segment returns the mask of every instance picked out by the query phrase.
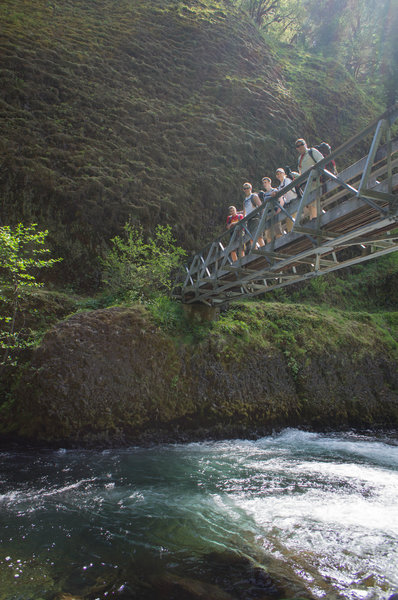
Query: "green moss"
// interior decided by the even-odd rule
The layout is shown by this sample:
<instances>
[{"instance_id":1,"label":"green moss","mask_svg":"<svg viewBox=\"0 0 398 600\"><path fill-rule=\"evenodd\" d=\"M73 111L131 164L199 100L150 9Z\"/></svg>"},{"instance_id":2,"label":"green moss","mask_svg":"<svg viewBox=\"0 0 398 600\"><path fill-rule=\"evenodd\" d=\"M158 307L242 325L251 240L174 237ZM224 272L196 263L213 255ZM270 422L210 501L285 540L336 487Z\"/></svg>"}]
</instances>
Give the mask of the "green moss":
<instances>
[{"instance_id":1,"label":"green moss","mask_svg":"<svg viewBox=\"0 0 398 600\"><path fill-rule=\"evenodd\" d=\"M240 203L240 181L250 178L257 187L265 169L271 173L280 164L292 163L296 158L292 145L298 134L329 138L333 146L355 132L377 111L342 69L303 53L283 52L271 47L235 3L205 0L151 2L132 0L115 4L105 0L47 3L40 0L4 0L2 7L2 31L0 67L4 75L0 98L4 119L0 149L5 174L0 183L3 219L11 223L16 220L34 221L50 230L53 247L64 260L62 267L51 275L59 282L68 282L93 291L98 283L96 257L129 219L152 231L157 223L172 224L180 244L193 251L215 236L224 225L224 212L230 203ZM317 99L309 87L319 79ZM331 107L340 107L331 121Z\"/></svg>"},{"instance_id":2,"label":"green moss","mask_svg":"<svg viewBox=\"0 0 398 600\"><path fill-rule=\"evenodd\" d=\"M396 313L383 313L376 315L347 313L336 309L311 307L298 304L288 304L256 302L249 302L236 305L228 311L213 325L211 335L212 343L228 350L224 351L222 355L227 363L233 358L240 361L247 353L249 347L254 352L263 349L272 349L282 351L295 377L307 358L327 353L340 354L355 353L357 358L365 355L374 355L388 351L393 359L398 360Z\"/></svg>"},{"instance_id":3,"label":"green moss","mask_svg":"<svg viewBox=\"0 0 398 600\"><path fill-rule=\"evenodd\" d=\"M398 422L394 368L398 360L396 337L397 316L392 313L358 313L356 317L338 310L294 304L247 302L235 304L216 321L203 325L194 322L189 338L189 322L179 306L170 302L173 319L157 320L158 307L124 306L77 313L48 331L14 386L15 396L10 395L2 410L3 424L2 433L49 442L96 444L122 443L136 440L153 432L211 431L218 436L238 435L290 425L321 428L325 427L370 426Z\"/></svg>"},{"instance_id":4,"label":"green moss","mask_svg":"<svg viewBox=\"0 0 398 600\"><path fill-rule=\"evenodd\" d=\"M389 310L393 311L398 309L398 253L394 253L351 267L346 268L334 273L314 278L309 281L267 294L266 299L272 301L274 300L337 308L355 313L365 311L375 312Z\"/></svg>"}]
</instances>

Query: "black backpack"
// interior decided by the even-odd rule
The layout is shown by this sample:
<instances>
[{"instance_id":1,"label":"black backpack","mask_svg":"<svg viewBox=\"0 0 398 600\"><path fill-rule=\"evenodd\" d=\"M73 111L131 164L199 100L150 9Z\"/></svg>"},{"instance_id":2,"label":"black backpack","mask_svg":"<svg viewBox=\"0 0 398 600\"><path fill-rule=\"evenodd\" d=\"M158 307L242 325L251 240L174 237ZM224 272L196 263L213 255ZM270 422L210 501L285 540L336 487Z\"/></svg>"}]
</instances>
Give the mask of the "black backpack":
<instances>
[{"instance_id":1,"label":"black backpack","mask_svg":"<svg viewBox=\"0 0 398 600\"><path fill-rule=\"evenodd\" d=\"M292 170L289 166L285 166L284 170L286 174L287 177L293 181L298 177L299 177L299 173L295 171ZM294 189L299 199L300 198L301 198L303 194L303 190L305 186L305 182L304 184L301 184L301 186L295 186Z\"/></svg>"},{"instance_id":2,"label":"black backpack","mask_svg":"<svg viewBox=\"0 0 398 600\"><path fill-rule=\"evenodd\" d=\"M313 147L314 148L320 152L324 157L326 157L330 155L332 151L331 147L328 143L324 142L321 142L320 144ZM337 175L338 174L335 161L333 159L331 162L326 164L325 167L326 169L335 175ZM315 164L317 161L314 159L312 149L310 147L308 151L311 157Z\"/></svg>"},{"instance_id":3,"label":"black backpack","mask_svg":"<svg viewBox=\"0 0 398 600\"><path fill-rule=\"evenodd\" d=\"M322 142L318 145L313 147L316 149L325 157L331 154L331 147L328 143L324 142Z\"/></svg>"}]
</instances>

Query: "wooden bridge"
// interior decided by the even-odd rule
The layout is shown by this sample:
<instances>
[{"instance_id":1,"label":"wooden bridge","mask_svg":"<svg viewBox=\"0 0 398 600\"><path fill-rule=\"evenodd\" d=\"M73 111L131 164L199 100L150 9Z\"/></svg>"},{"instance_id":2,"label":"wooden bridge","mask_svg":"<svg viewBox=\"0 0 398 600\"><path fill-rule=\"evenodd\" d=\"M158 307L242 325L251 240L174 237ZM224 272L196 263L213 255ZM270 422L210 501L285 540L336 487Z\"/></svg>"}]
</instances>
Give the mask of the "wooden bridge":
<instances>
[{"instance_id":1,"label":"wooden bridge","mask_svg":"<svg viewBox=\"0 0 398 600\"><path fill-rule=\"evenodd\" d=\"M178 295L185 304L202 303L212 306L220 305L232 300L258 295L398 250L398 137L393 138L393 129L398 117L398 103L360 133L349 140L276 195L272 202L266 202L195 255L185 269ZM278 198L298 185L305 185L304 194L276 214L271 203L279 204ZM283 227L289 220L293 224L292 231L276 239L272 233L271 242L260 248L257 243L267 229L274 233L274 225L280 221ZM336 176L325 167L333 159L349 165ZM311 222L305 223L306 207L314 201L317 206L317 219ZM260 217L253 241L248 229L248 221L255 216ZM364 157L350 165L352 154ZM230 255L234 250L239 258L234 263Z\"/></svg>"}]
</instances>

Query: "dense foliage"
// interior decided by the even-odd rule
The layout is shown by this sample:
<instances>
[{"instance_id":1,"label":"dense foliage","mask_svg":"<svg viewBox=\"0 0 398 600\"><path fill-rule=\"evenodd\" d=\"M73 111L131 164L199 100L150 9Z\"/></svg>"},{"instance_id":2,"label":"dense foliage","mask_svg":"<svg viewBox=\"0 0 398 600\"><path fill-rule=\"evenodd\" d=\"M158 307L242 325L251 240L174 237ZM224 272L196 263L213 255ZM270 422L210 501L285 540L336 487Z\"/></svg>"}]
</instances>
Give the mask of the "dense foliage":
<instances>
[{"instance_id":1,"label":"dense foliage","mask_svg":"<svg viewBox=\"0 0 398 600\"><path fill-rule=\"evenodd\" d=\"M102 262L104 270L104 283L109 293L122 299L137 301L147 301L156 296L170 294L173 286L173 277L186 253L182 249L176 246L170 227L158 225L155 230L153 237L145 240L142 228L133 227L127 223L124 228L124 236L117 236L111 240L111 246Z\"/></svg>"},{"instance_id":2,"label":"dense foliage","mask_svg":"<svg viewBox=\"0 0 398 600\"><path fill-rule=\"evenodd\" d=\"M2 354L0 354L0 369L17 358L19 351L30 344L30 336L21 323L18 327L17 319L21 303L28 293L33 289L40 287L43 284L37 281L37 275L40 269L51 267L62 259L48 258L49 250L45 245L48 231L38 231L35 224L26 227L20 223L14 228L7 226L0 226L0 347Z\"/></svg>"},{"instance_id":3,"label":"dense foliage","mask_svg":"<svg viewBox=\"0 0 398 600\"><path fill-rule=\"evenodd\" d=\"M366 85L364 89L376 94L388 106L394 103L398 97L398 35L398 4L395 0L240 0L242 6L246 9L257 24L266 34L287 40L291 44L304 48L313 53L334 59L342 63L358 82Z\"/></svg>"},{"instance_id":4,"label":"dense foliage","mask_svg":"<svg viewBox=\"0 0 398 600\"><path fill-rule=\"evenodd\" d=\"M398 253L397 252L354 266L345 268L338 271L284 288L275 291L266 295L266 300L299 303L310 305L319 305L349 311L369 311L374 312L386 310L395 311L398 306Z\"/></svg>"}]
</instances>

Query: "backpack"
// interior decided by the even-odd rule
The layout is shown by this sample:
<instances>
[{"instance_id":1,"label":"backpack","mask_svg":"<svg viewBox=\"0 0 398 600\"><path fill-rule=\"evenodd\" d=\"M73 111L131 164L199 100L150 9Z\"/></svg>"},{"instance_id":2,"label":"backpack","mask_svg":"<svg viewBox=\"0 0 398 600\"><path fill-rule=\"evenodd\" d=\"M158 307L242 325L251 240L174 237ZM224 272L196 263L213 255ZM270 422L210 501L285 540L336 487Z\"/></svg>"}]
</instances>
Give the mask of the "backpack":
<instances>
[{"instance_id":1,"label":"backpack","mask_svg":"<svg viewBox=\"0 0 398 600\"><path fill-rule=\"evenodd\" d=\"M291 179L293 181L300 176L298 172L294 171L292 171L288 165L284 169L287 177ZM296 193L298 198L301 198L303 194L303 191L302 187L306 186L303 183L302 186L295 186L294 189Z\"/></svg>"},{"instance_id":2,"label":"backpack","mask_svg":"<svg viewBox=\"0 0 398 600\"><path fill-rule=\"evenodd\" d=\"M312 151L314 147L317 150L325 157L329 156L332 152L331 147L327 142L321 142L320 144L308 149L308 151L314 163L318 162L314 159ZM333 159L331 162L326 164L325 168L336 176L338 174L335 161Z\"/></svg>"}]
</instances>

